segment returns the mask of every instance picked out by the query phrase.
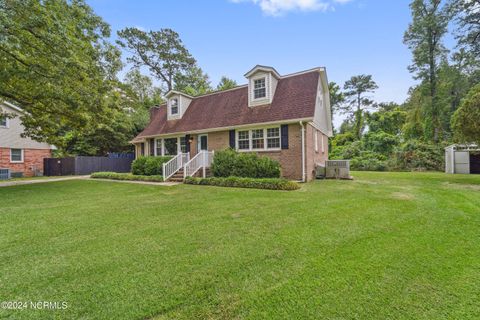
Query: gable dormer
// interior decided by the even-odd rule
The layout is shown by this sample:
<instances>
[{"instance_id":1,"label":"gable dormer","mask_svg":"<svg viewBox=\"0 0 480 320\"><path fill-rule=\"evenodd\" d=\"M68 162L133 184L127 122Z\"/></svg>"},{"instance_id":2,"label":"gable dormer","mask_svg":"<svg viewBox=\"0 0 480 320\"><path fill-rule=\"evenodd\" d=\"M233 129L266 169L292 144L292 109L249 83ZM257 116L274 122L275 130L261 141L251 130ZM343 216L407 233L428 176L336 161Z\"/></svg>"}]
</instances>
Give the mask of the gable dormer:
<instances>
[{"instance_id":1,"label":"gable dormer","mask_svg":"<svg viewBox=\"0 0 480 320\"><path fill-rule=\"evenodd\" d=\"M177 91L171 90L166 94L167 102L167 120L173 120L182 119L183 115L192 101L193 97L183 93Z\"/></svg>"},{"instance_id":2,"label":"gable dormer","mask_svg":"<svg viewBox=\"0 0 480 320\"><path fill-rule=\"evenodd\" d=\"M244 75L248 80L248 103L249 107L253 107L272 103L275 92L280 75L278 73L274 68L266 66L257 65Z\"/></svg>"}]
</instances>

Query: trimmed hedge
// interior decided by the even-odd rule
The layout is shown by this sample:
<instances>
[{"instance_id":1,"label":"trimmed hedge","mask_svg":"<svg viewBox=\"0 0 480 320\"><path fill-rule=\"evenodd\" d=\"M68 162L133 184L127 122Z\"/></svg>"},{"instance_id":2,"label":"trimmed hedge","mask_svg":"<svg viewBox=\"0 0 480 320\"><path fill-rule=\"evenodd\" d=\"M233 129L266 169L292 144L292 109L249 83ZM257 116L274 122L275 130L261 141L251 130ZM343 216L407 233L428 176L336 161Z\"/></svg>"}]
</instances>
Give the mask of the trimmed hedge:
<instances>
[{"instance_id":1,"label":"trimmed hedge","mask_svg":"<svg viewBox=\"0 0 480 320\"><path fill-rule=\"evenodd\" d=\"M159 182L163 182L163 176L159 175L152 175L148 176L144 175L136 175L129 173L104 172L98 172L91 174L91 178L104 179L120 180L141 181Z\"/></svg>"},{"instance_id":2,"label":"trimmed hedge","mask_svg":"<svg viewBox=\"0 0 480 320\"><path fill-rule=\"evenodd\" d=\"M220 177L200 178L188 177L184 180L186 184L201 185L206 185L226 187L249 188L265 189L276 190L296 190L300 188L299 184L295 182L284 179L274 178L256 178L258 179L250 178L235 177Z\"/></svg>"},{"instance_id":3,"label":"trimmed hedge","mask_svg":"<svg viewBox=\"0 0 480 320\"><path fill-rule=\"evenodd\" d=\"M132 161L132 174L137 175L153 176L154 175L163 175L163 163L168 162L173 157L169 156L142 156Z\"/></svg>"},{"instance_id":4,"label":"trimmed hedge","mask_svg":"<svg viewBox=\"0 0 480 320\"><path fill-rule=\"evenodd\" d=\"M281 173L280 170L280 163L267 157L260 157L254 153L246 153L238 152L232 149L226 149L226 150L215 152L215 153L211 169L214 177L229 177L233 176L237 177L254 178L279 178Z\"/></svg>"}]
</instances>

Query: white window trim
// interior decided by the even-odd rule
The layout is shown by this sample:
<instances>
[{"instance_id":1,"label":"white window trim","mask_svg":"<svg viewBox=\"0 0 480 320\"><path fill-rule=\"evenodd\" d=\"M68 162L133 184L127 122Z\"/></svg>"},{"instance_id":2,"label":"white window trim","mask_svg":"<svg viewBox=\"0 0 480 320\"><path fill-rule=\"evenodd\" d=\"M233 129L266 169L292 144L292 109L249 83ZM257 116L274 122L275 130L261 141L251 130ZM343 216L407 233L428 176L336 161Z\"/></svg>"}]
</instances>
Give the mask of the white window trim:
<instances>
[{"instance_id":1,"label":"white window trim","mask_svg":"<svg viewBox=\"0 0 480 320\"><path fill-rule=\"evenodd\" d=\"M321 138L321 149L322 153L326 153L325 152L324 137L322 133Z\"/></svg>"},{"instance_id":2,"label":"white window trim","mask_svg":"<svg viewBox=\"0 0 480 320\"><path fill-rule=\"evenodd\" d=\"M240 152L259 152L280 151L282 143L281 139L281 130L280 126L267 126L269 127L252 128L235 130L235 149ZM278 128L279 132L279 137L278 135L280 147L276 148L268 148L267 133L267 129L271 129L269 128ZM253 148L252 137L252 131L255 130L259 130L259 129L263 130L263 132L264 148L259 149L255 149ZM239 149L239 132L241 131L248 131L249 133L249 149Z\"/></svg>"},{"instance_id":3,"label":"white window trim","mask_svg":"<svg viewBox=\"0 0 480 320\"><path fill-rule=\"evenodd\" d=\"M314 143L315 151L317 154L319 150L318 145L318 132L316 129L314 132Z\"/></svg>"},{"instance_id":4,"label":"white window trim","mask_svg":"<svg viewBox=\"0 0 480 320\"><path fill-rule=\"evenodd\" d=\"M165 145L164 141L165 139L169 139L176 138L177 140L177 154L178 154L182 153L180 141L181 141L181 138L185 138L185 136L173 136L175 137L156 138L155 139L155 146L154 155L157 156L166 156L165 153ZM161 145L160 150L161 148L161 154L158 154L157 149L157 141L161 141ZM174 156L172 155L167 155L170 156ZM188 143L188 141L185 142Z\"/></svg>"},{"instance_id":5,"label":"white window trim","mask_svg":"<svg viewBox=\"0 0 480 320\"><path fill-rule=\"evenodd\" d=\"M10 148L10 163L24 163L24 149L18 148ZM16 161L12 160L12 149L17 149L21 150L21 159L20 161Z\"/></svg>"},{"instance_id":6,"label":"white window trim","mask_svg":"<svg viewBox=\"0 0 480 320\"><path fill-rule=\"evenodd\" d=\"M268 91L267 79L267 75L263 75L255 78L252 78L252 93L251 91L252 97L252 101L258 101L268 99L269 92ZM265 96L263 97L255 98L255 81L258 80L262 80L260 79L264 79L265 87Z\"/></svg>"}]
</instances>

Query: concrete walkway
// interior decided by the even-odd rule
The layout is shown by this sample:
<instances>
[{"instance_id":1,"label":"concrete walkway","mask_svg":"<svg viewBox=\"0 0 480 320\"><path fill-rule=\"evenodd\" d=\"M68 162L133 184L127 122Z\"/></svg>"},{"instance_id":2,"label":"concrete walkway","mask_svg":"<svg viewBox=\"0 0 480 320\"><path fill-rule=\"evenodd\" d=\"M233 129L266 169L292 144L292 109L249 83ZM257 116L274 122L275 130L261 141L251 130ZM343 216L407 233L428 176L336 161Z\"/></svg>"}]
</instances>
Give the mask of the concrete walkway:
<instances>
[{"instance_id":1,"label":"concrete walkway","mask_svg":"<svg viewBox=\"0 0 480 320\"><path fill-rule=\"evenodd\" d=\"M88 176L71 176L65 177L43 178L39 178L37 179L33 178L29 180L28 179L22 180L8 181L4 182L0 182L0 187L4 187L21 185L25 185L43 183L72 180L83 179L87 179L91 176L86 175Z\"/></svg>"},{"instance_id":2,"label":"concrete walkway","mask_svg":"<svg viewBox=\"0 0 480 320\"><path fill-rule=\"evenodd\" d=\"M169 186L173 186L181 184L176 182L162 182L140 181L121 180L105 179L93 179L88 175L81 176L72 176L64 177L46 178L19 180L14 181L0 182L0 187L4 187L21 185L25 185L43 183L62 181L75 180L80 180L78 179L86 180L98 181L117 182L122 183L141 184L146 185Z\"/></svg>"}]
</instances>

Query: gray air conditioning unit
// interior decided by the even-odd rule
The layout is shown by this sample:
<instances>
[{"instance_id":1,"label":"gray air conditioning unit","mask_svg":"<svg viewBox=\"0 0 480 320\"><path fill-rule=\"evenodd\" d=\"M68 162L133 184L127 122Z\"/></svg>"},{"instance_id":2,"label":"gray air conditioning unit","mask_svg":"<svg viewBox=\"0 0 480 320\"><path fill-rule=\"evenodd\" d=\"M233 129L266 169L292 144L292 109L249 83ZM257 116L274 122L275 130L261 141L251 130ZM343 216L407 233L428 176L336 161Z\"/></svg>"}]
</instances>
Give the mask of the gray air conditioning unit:
<instances>
[{"instance_id":1,"label":"gray air conditioning unit","mask_svg":"<svg viewBox=\"0 0 480 320\"><path fill-rule=\"evenodd\" d=\"M326 178L343 179L353 179L350 175L350 164L349 160L327 160L326 163Z\"/></svg>"}]
</instances>

